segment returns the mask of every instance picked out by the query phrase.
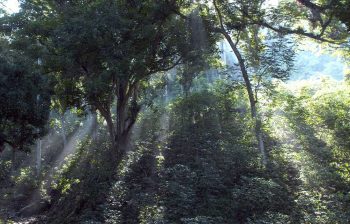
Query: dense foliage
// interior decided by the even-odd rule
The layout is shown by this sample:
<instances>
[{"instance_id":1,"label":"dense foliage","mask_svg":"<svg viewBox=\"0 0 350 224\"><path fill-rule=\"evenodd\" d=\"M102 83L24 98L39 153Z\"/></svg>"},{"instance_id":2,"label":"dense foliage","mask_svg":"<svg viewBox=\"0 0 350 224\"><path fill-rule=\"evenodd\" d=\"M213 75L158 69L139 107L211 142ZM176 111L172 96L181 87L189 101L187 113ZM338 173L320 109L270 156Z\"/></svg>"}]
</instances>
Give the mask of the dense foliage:
<instances>
[{"instance_id":1,"label":"dense foliage","mask_svg":"<svg viewBox=\"0 0 350 224\"><path fill-rule=\"evenodd\" d=\"M319 74L314 79L289 81L290 76L307 77L306 71L317 73L327 70L322 55L309 60L307 53L295 55L305 43L342 56L345 64L349 54L349 1L299 0L287 0L275 5L271 1L257 0L252 1L230 0L197 1L177 0L158 1L126 0L65 1L61 0L22 0L19 12L10 15L1 9L0 27L0 221L19 223L182 223L186 224L277 223L350 223L350 104L349 77L337 81ZM341 68L329 68L343 76Z\"/></svg>"},{"instance_id":2,"label":"dense foliage","mask_svg":"<svg viewBox=\"0 0 350 224\"><path fill-rule=\"evenodd\" d=\"M13 51L9 48L9 44L6 40L2 40L0 44L1 51L0 62L0 99L1 103L0 116L0 152L3 151L6 143L16 150L21 150L28 151L28 146L34 143L35 139L46 134L46 126L49 117L50 101L50 84L48 78L41 75L35 67L35 62L21 52Z\"/></svg>"}]
</instances>

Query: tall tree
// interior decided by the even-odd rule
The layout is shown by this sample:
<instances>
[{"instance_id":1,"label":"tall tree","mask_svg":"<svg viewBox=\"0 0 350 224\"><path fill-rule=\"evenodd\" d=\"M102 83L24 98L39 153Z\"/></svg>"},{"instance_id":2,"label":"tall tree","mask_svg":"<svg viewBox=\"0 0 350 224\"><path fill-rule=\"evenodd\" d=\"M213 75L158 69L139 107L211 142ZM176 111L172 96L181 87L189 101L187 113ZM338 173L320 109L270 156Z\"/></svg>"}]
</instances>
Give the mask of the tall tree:
<instances>
[{"instance_id":1,"label":"tall tree","mask_svg":"<svg viewBox=\"0 0 350 224\"><path fill-rule=\"evenodd\" d=\"M33 144L37 138L44 135L46 131L46 125L49 115L50 97L49 80L41 75L38 71L35 61L32 60L23 53L12 49L8 41L8 37L0 39L0 100L1 104L0 113L0 144L1 152L4 148L6 143L11 146L13 150L29 151L29 146Z\"/></svg>"},{"instance_id":2,"label":"tall tree","mask_svg":"<svg viewBox=\"0 0 350 224\"><path fill-rule=\"evenodd\" d=\"M257 140L258 147L262 155L262 163L266 166L268 162L268 157L264 142L263 136L261 115L258 110L258 91L263 83L272 78L282 79L286 79L290 73L293 63L293 51L287 40L283 40L283 36L277 36L269 34L261 25L253 23L265 12L262 7L263 1L224 1L214 0L213 3L216 18L213 19L216 20L218 25L214 24L213 30L221 34L229 44L233 52L237 59L239 68L245 85L250 105L251 116L254 121L255 125L254 129Z\"/></svg>"},{"instance_id":3,"label":"tall tree","mask_svg":"<svg viewBox=\"0 0 350 224\"><path fill-rule=\"evenodd\" d=\"M16 34L23 39L28 37L38 41L42 47L41 55L43 67L47 72L55 75L65 90L59 92L68 105L84 107L90 105L98 110L106 121L112 146L117 152L118 157L124 153L123 147L134 124L141 107L139 101L142 91L147 88L149 78L154 74L167 71L187 60L195 59L201 51L197 51L189 40L191 35L186 25L187 21L174 13L180 9L177 1L130 1L122 0L112 1L108 0L92 1L48 1L42 2L28 0L23 2L21 12L14 17L12 23L17 29Z\"/></svg>"}]
</instances>

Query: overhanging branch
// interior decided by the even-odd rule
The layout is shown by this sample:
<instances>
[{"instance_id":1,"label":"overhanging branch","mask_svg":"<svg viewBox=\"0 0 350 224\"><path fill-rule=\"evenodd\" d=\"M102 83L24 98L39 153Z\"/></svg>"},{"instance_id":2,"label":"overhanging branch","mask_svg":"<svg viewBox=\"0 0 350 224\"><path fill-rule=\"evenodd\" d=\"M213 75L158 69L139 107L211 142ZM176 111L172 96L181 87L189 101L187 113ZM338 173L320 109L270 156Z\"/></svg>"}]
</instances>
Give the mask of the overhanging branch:
<instances>
[{"instance_id":1,"label":"overhanging branch","mask_svg":"<svg viewBox=\"0 0 350 224\"><path fill-rule=\"evenodd\" d=\"M290 34L294 34L310 38L314 40L315 40L332 44L341 44L346 42L344 41L336 41L323 38L322 35L318 35L313 33L307 32L302 29L292 29L284 27L275 27L271 25L266 22L262 21L255 23L257 24L269 29L270 29L276 32L287 35Z\"/></svg>"}]
</instances>

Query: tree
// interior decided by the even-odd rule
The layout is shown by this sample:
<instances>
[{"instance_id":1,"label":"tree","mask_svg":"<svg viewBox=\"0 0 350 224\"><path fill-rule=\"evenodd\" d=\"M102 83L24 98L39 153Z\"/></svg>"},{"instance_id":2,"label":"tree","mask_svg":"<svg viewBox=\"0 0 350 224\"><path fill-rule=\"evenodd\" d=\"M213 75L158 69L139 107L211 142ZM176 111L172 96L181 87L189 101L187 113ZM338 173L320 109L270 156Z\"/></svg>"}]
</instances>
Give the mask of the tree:
<instances>
[{"instance_id":1,"label":"tree","mask_svg":"<svg viewBox=\"0 0 350 224\"><path fill-rule=\"evenodd\" d=\"M153 74L165 72L185 61L193 59L199 54L189 41L191 35L186 27L187 21L173 13L179 10L178 1L112 1L102 0L93 2L87 1L76 2L66 1L49 1L44 3L35 1L25 1L22 5L22 11L13 18L15 22L22 21L16 34L22 38L30 37L39 42L43 49L41 57L46 72L56 76L65 91L60 92L69 106L85 107L89 105L97 109L106 121L112 145L119 155L124 153L123 147L134 124L141 107L139 103L140 96L143 90L147 89L148 80Z\"/></svg>"},{"instance_id":2,"label":"tree","mask_svg":"<svg viewBox=\"0 0 350 224\"><path fill-rule=\"evenodd\" d=\"M293 48L291 39L286 36L291 34L301 37L306 37L323 43L340 44L346 43L347 34L341 21L346 24L346 20L344 12L339 8L344 8L345 2L339 2L333 6L331 2L320 4L309 1L300 0L293 2L286 1L281 3L276 7L266 7L266 2L258 0L254 1L232 1L214 0L212 6L205 4L203 12L212 31L221 34L227 41L237 59L238 63L247 92L251 109L251 115L255 123L255 131L257 138L259 148L263 156L263 163L267 164L267 154L265 148L263 139L261 118L258 112L258 96L257 91L261 85L259 83L275 78L284 80L287 79L292 68L293 54ZM271 38L277 41L273 44L269 44ZM302 27L299 25L309 24Z\"/></svg>"},{"instance_id":3,"label":"tree","mask_svg":"<svg viewBox=\"0 0 350 224\"><path fill-rule=\"evenodd\" d=\"M29 151L29 147L36 139L45 134L46 130L46 125L49 117L50 95L51 93L49 88L50 83L48 78L43 76L39 73L35 62L21 52L13 50L7 40L3 38L0 44L1 51L0 62L0 101L2 104L0 110L0 144L1 152L4 148L6 142L9 145L15 150Z\"/></svg>"},{"instance_id":4,"label":"tree","mask_svg":"<svg viewBox=\"0 0 350 224\"><path fill-rule=\"evenodd\" d=\"M268 162L268 157L264 142L261 117L258 111L257 102L258 104L258 91L261 85L272 78L282 79L287 79L291 71L293 64L293 51L287 40L283 39L283 36L264 35L267 31L259 24L253 22L261 17L264 12L262 7L263 1L220 1L214 0L213 3L215 12L217 18L213 18L219 25L213 24L213 31L221 34L229 44L233 52L237 59L238 63L246 89L250 105L251 116L255 124L255 132L259 149L262 155L262 163L266 166Z\"/></svg>"}]
</instances>

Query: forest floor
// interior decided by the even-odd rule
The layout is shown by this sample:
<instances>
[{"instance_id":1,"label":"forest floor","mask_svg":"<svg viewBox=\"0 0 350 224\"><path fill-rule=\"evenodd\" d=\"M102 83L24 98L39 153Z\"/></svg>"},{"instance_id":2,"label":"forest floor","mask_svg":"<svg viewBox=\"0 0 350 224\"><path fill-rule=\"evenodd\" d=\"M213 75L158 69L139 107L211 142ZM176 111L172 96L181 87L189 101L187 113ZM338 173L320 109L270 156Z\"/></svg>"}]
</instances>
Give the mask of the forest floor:
<instances>
[{"instance_id":1,"label":"forest floor","mask_svg":"<svg viewBox=\"0 0 350 224\"><path fill-rule=\"evenodd\" d=\"M309 173L317 173L314 169L311 164L307 162L309 160L304 158L306 155L301 151L306 146L302 146L294 130L289 127L285 117L283 114L282 116L278 116L273 119L272 124L273 134L275 138L277 138L284 153L298 170L302 178L302 185L307 186L310 179L310 175L307 179ZM0 224L11 224L13 223L24 224L45 223L45 215L40 215L25 217L21 217L20 214L13 209L15 206L7 204L7 200L3 200L3 195L7 194L12 191L8 188L0 189ZM24 207L27 205L22 205L19 207Z\"/></svg>"},{"instance_id":2,"label":"forest floor","mask_svg":"<svg viewBox=\"0 0 350 224\"><path fill-rule=\"evenodd\" d=\"M21 217L15 212L7 208L6 207L6 206L0 204L0 224L29 224L40 223L41 220L45 220L45 216L43 215L38 215L27 217Z\"/></svg>"},{"instance_id":3,"label":"forest floor","mask_svg":"<svg viewBox=\"0 0 350 224\"><path fill-rule=\"evenodd\" d=\"M0 224L28 224L37 223L45 218L46 217L42 215L38 215L26 217L21 217L17 211L16 211L15 207L24 207L27 205L17 205L16 202L7 198L10 193L12 192L12 188L8 187L3 187L5 188L0 188Z\"/></svg>"}]
</instances>

